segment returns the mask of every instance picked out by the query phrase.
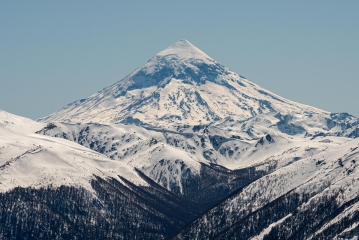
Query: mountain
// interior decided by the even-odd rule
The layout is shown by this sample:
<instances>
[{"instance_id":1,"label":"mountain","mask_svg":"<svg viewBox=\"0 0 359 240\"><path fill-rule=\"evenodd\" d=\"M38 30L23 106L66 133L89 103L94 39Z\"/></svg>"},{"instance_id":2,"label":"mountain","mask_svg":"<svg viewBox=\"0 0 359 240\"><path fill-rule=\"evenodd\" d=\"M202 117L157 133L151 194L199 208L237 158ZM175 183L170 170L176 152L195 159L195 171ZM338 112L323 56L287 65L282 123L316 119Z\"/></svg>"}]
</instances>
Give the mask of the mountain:
<instances>
[{"instance_id":1,"label":"mountain","mask_svg":"<svg viewBox=\"0 0 359 240\"><path fill-rule=\"evenodd\" d=\"M223 199L237 189L266 174L274 168L274 162L263 161L268 157L268 152L264 149L267 144L256 147L258 140L250 141L240 140L219 129L209 128L199 129L180 129L176 131L147 129L139 126L118 124L114 125L106 125L90 123L77 124L61 123L55 122L48 125L36 133L54 137L68 139L103 154L116 161L121 162L137 169L158 184L170 191L180 196L184 196L188 199L210 206ZM287 140L277 137L278 144ZM254 149L261 150L255 154L251 153Z\"/></svg>"},{"instance_id":2,"label":"mountain","mask_svg":"<svg viewBox=\"0 0 359 240\"><path fill-rule=\"evenodd\" d=\"M34 133L47 126L0 110L0 239L7 239L149 239L162 239L177 230L206 209L199 204L182 198L159 186L132 167L119 161L114 161L102 154L89 149L71 141L46 136Z\"/></svg>"},{"instance_id":3,"label":"mountain","mask_svg":"<svg viewBox=\"0 0 359 240\"><path fill-rule=\"evenodd\" d=\"M35 122L29 119L10 114L0 110L0 127L1 155L0 160L1 178L0 191L6 191L15 187L33 187L37 188L51 184L55 186L68 185L78 185L91 190L89 183L94 175L104 178L111 177L119 180L118 174L113 174L116 172L121 173L121 176L137 184L147 185L132 168L120 162L111 161L108 157L69 141L65 141L62 139L43 136L34 133L47 125Z\"/></svg>"},{"instance_id":4,"label":"mountain","mask_svg":"<svg viewBox=\"0 0 359 240\"><path fill-rule=\"evenodd\" d=\"M36 122L0 111L0 238L54 239L287 239L355 239L359 234L359 189L358 184L359 139L359 119L347 113L331 113L282 98L262 88L218 63L186 40L181 40L157 54L144 65L120 81L85 99L79 100Z\"/></svg>"},{"instance_id":5,"label":"mountain","mask_svg":"<svg viewBox=\"0 0 359 240\"><path fill-rule=\"evenodd\" d=\"M201 181L190 182L189 179L198 179L205 170L214 166L225 168L229 171L240 169L258 168L267 173L277 168L291 163L297 159L306 157L310 154L315 155L320 153L323 148L335 146L351 140L350 138L327 136L320 136L313 138L290 137L281 135L267 134L260 138L251 140L243 139L228 132L211 126L201 127L197 126L180 128L175 131L160 129L152 129L139 126L118 124L114 125L106 125L90 123L74 124L53 122L36 133L44 135L68 139L105 155L114 160L122 162L138 169L154 181L171 191L180 194L188 194L189 189ZM195 188L194 193L198 194L199 189ZM225 184L230 183L225 179Z\"/></svg>"},{"instance_id":6,"label":"mountain","mask_svg":"<svg viewBox=\"0 0 359 240\"><path fill-rule=\"evenodd\" d=\"M315 155L310 154L306 157L298 159L294 162L283 167L255 181L243 188L210 210L183 229L171 239L283 239L356 239L359 235L359 186L358 182L359 138L344 143L322 149L320 153Z\"/></svg>"},{"instance_id":7,"label":"mountain","mask_svg":"<svg viewBox=\"0 0 359 240\"><path fill-rule=\"evenodd\" d=\"M318 136L314 138L288 137L268 134L255 140L240 139L214 127L202 127L184 128L177 131L151 130L139 126L121 125L51 123L47 124L39 123L0 111L1 140L0 195L0 237L5 238L13 237L34 239L47 238L110 239L116 238L159 239L167 238L181 239L295 239L302 235L306 239L350 239L358 234L359 211L358 204L357 165L359 154L359 141L355 139L333 136ZM213 148L213 154L224 157L221 164L214 164L200 154L205 148ZM186 169L194 169L191 164L200 166L191 176ZM180 176L182 186L176 188L176 177ZM197 142L200 147L196 148L185 146ZM183 169L185 174L178 174Z\"/></svg>"},{"instance_id":8,"label":"mountain","mask_svg":"<svg viewBox=\"0 0 359 240\"><path fill-rule=\"evenodd\" d=\"M266 132L277 132L291 135L314 136L320 134L326 134L356 137L359 132L358 128L359 120L348 114L334 114L312 107L294 102L278 96L237 74L217 62L186 40L180 40L164 50L158 53L143 66L137 69L123 79L91 96L74 102L46 117L38 120L42 122L56 121L77 123L91 122L107 124L122 123L164 128L174 128L179 125L217 125L224 129L228 129L236 132L244 137L259 137Z\"/></svg>"}]
</instances>

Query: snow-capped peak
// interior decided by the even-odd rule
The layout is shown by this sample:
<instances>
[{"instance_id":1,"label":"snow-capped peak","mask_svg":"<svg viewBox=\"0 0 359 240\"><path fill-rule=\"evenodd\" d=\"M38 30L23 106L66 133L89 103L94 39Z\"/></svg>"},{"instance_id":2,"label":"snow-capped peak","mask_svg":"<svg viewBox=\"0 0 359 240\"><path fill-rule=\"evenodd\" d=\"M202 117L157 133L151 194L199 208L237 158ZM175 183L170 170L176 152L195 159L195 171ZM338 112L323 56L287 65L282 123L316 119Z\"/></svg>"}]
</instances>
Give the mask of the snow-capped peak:
<instances>
[{"instance_id":1,"label":"snow-capped peak","mask_svg":"<svg viewBox=\"0 0 359 240\"><path fill-rule=\"evenodd\" d=\"M204 60L212 59L210 57L191 43L187 40L183 39L178 41L172 45L156 54L154 58L161 57L172 58L184 60L186 59L189 60L189 59L194 60L201 60L206 61Z\"/></svg>"},{"instance_id":2,"label":"snow-capped peak","mask_svg":"<svg viewBox=\"0 0 359 240\"><path fill-rule=\"evenodd\" d=\"M152 58L142 67L137 70L133 74L141 73L150 74L162 73L164 68L167 73L167 69L171 69L171 72L176 76L185 74L185 69L193 69L194 71L198 71L198 65L204 65L202 64L212 65L217 63L205 53L196 47L191 43L187 40L180 40L175 43L167 48L163 50L158 53Z\"/></svg>"},{"instance_id":3,"label":"snow-capped peak","mask_svg":"<svg viewBox=\"0 0 359 240\"><path fill-rule=\"evenodd\" d=\"M342 131L353 127L359 120L353 119L354 124L341 126L338 118L328 112L288 100L274 94L235 73L217 62L186 40L180 40L157 54L141 67L118 82L87 98L73 103L47 117L40 119L40 121L89 122L95 122L107 124L116 123L137 124L171 128L182 125L214 124L218 126L246 133L251 137L259 137L268 132L268 128L291 135L312 136L324 131L342 135ZM353 136L359 133L359 130L353 129L349 132L355 131Z\"/></svg>"}]
</instances>

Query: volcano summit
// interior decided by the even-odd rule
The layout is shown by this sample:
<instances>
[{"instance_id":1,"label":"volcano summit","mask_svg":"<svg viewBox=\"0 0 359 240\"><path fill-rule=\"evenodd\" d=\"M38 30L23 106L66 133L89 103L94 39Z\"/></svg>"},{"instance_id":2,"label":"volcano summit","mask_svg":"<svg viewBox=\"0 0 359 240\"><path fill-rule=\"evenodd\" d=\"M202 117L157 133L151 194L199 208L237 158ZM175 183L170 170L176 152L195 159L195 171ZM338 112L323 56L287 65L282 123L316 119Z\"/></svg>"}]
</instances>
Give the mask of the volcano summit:
<instances>
[{"instance_id":1,"label":"volcano summit","mask_svg":"<svg viewBox=\"0 0 359 240\"><path fill-rule=\"evenodd\" d=\"M355 127L359 122L356 118L348 114L334 114L309 106L291 101L274 94L230 70L214 60L206 54L186 40L180 40L157 54L144 65L116 83L87 98L76 101L50 115L39 120L44 122L53 121L71 122L73 123L94 122L106 124L121 123L155 127L172 128L179 125L216 125L226 129L234 130L240 135L247 137L258 137L265 132L271 131L280 132L291 135L313 136L319 134L326 134L355 137L358 131ZM257 123L261 124L261 128L256 127ZM263 125L267 130L263 131Z\"/></svg>"}]
</instances>

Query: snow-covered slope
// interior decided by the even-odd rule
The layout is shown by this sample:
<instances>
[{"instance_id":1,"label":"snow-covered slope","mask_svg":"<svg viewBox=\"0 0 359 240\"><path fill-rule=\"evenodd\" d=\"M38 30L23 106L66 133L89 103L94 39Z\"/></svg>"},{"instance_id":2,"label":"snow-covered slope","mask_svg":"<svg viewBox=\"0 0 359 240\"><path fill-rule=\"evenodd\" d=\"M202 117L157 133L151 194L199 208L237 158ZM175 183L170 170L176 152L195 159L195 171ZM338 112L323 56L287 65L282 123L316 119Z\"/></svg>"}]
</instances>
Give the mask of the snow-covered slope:
<instances>
[{"instance_id":1,"label":"snow-covered slope","mask_svg":"<svg viewBox=\"0 0 359 240\"><path fill-rule=\"evenodd\" d=\"M245 187L241 191L207 212L203 216L181 231L174 239L335 239L350 239L358 234L359 212L359 186L358 182L359 170L358 166L359 156L359 139L355 139L348 142L324 148L317 155L309 155L277 170L257 180ZM310 146L317 146L313 142Z\"/></svg>"},{"instance_id":2,"label":"snow-covered slope","mask_svg":"<svg viewBox=\"0 0 359 240\"><path fill-rule=\"evenodd\" d=\"M267 173L308 157L316 157L329 148L335 148L351 140L350 138L327 136L320 136L313 138L290 137L283 135L267 134L258 139L246 140L215 127L207 126L196 126L192 128L177 128L176 131L160 129L147 129L139 126L118 124L114 125L88 124L78 124L60 123L54 122L49 124L37 133L55 137L64 138L78 143L106 155L110 158L122 162L138 169L151 179L167 189L180 194L186 194L185 185L193 178L198 178L199 182L215 176L201 177L204 168L209 167L214 164L233 171L237 169L253 169Z\"/></svg>"},{"instance_id":3,"label":"snow-covered slope","mask_svg":"<svg viewBox=\"0 0 359 240\"><path fill-rule=\"evenodd\" d=\"M114 161L105 155L68 140L41 135L35 133L48 125L0 111L0 239L144 239L162 239L179 230L207 207L178 196L163 188L129 165L120 161Z\"/></svg>"},{"instance_id":4,"label":"snow-covered slope","mask_svg":"<svg viewBox=\"0 0 359 240\"><path fill-rule=\"evenodd\" d=\"M324 132L339 135L357 134L357 128L343 132L352 127L358 125L359 121L354 118L356 123L352 126L340 125L336 116L325 111L285 99L266 90L218 63L186 40L181 40L157 54L144 65L113 85L102 90L88 98L77 101L50 115L41 119L42 122L56 121L69 122L94 122L107 124L114 123L132 123L152 126L172 128L177 125L217 124L224 128L240 131L251 137L263 134L268 128L291 135L302 135L309 136ZM352 116L340 115L344 122L348 122ZM261 127L257 127L259 123Z\"/></svg>"},{"instance_id":5,"label":"snow-covered slope","mask_svg":"<svg viewBox=\"0 0 359 240\"><path fill-rule=\"evenodd\" d=\"M237 193L207 212L203 216L181 231L174 239L255 239L275 239L281 237L286 239L291 237L295 239L304 232L305 238L322 239L326 236L334 237L355 235L359 220L359 188L357 182L359 154L359 140L335 136L317 136L312 138L292 137L285 135L265 135L261 138L250 140L241 139L215 127L198 126L190 128L177 128L176 131L152 128L148 129L139 126L119 124L115 125L50 123L38 133L51 136L65 138L76 142L107 155L112 159L136 166L146 175L174 193L177 185L180 190L176 193L189 197L186 183L205 182L216 177L220 173L215 171L204 174L203 166L214 167L210 164L215 163L225 171L231 172L230 178L225 179L226 183L215 189L216 191L232 184ZM233 179L247 178L246 184L233 185ZM195 191L199 195L203 190L198 187ZM203 188L215 186L215 181ZM172 149L161 154L161 149ZM169 160L176 157L177 163ZM224 192L223 196L228 196L230 192Z\"/></svg>"},{"instance_id":6,"label":"snow-covered slope","mask_svg":"<svg viewBox=\"0 0 359 240\"><path fill-rule=\"evenodd\" d=\"M204 162L187 152L177 148L167 143L166 137L162 132L151 131L135 125L116 125L86 124L77 124L51 123L36 133L50 136L64 138L78 143L86 147L106 155L111 159L139 170L169 190L178 189L182 192L182 176L193 174L198 175L200 171L201 166L200 162Z\"/></svg>"},{"instance_id":7,"label":"snow-covered slope","mask_svg":"<svg viewBox=\"0 0 359 240\"><path fill-rule=\"evenodd\" d=\"M34 187L38 188L51 185L56 186L61 186L61 185L82 187L91 190L90 181L96 176L107 178L111 177L117 179L121 176L137 184L142 184L146 185L146 181L139 177L132 167L117 161L113 161L104 155L91 150L76 143L57 138L52 138L34 133L47 125L35 122L31 120L0 111L0 191L4 192L12 189L15 187Z\"/></svg>"}]
</instances>

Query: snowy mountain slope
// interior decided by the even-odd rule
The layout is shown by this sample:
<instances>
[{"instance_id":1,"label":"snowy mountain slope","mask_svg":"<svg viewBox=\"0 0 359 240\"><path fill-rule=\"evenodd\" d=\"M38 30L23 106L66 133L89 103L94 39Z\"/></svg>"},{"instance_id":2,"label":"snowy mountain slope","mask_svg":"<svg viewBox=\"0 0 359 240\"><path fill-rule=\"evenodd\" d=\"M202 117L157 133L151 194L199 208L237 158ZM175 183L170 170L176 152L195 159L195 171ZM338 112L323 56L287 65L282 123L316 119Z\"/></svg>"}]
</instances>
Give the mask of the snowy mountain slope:
<instances>
[{"instance_id":1,"label":"snowy mountain slope","mask_svg":"<svg viewBox=\"0 0 359 240\"><path fill-rule=\"evenodd\" d=\"M197 202L201 202L203 206L211 205L224 198L239 187L240 187L267 173L267 168L271 168L271 164L263 163L263 169L255 170L252 166L238 170L231 170L208 161L202 154L206 151L206 145L211 144L208 136L205 136L182 132L158 130L149 130L138 126L128 125L75 124L53 123L49 123L47 126L36 133L56 137L64 138L73 141L106 155L112 159L134 167L151 179L165 188L179 195Z\"/></svg>"},{"instance_id":2,"label":"snowy mountain slope","mask_svg":"<svg viewBox=\"0 0 359 240\"><path fill-rule=\"evenodd\" d=\"M0 125L0 183L0 191L6 191L16 186L27 187L42 187L51 184L55 186L66 185L78 185L91 190L90 181L94 175L105 178L110 177L118 179L118 174L138 184L146 184L131 167L121 163L112 161L103 155L74 143L60 139L43 136L30 132L42 129L45 125L33 121L29 119L23 118L1 111L0 116L1 120Z\"/></svg>"},{"instance_id":3,"label":"snowy mountain slope","mask_svg":"<svg viewBox=\"0 0 359 240\"><path fill-rule=\"evenodd\" d=\"M21 135L34 133L39 129L40 129L45 126L45 124L33 121L33 120L12 114L4 111L0 109L0 127L1 131L7 131L14 134L21 134Z\"/></svg>"},{"instance_id":4,"label":"snowy mountain slope","mask_svg":"<svg viewBox=\"0 0 359 240\"><path fill-rule=\"evenodd\" d=\"M359 160L359 140L355 139L337 146L331 146L315 156L309 156L279 169L251 183L233 196L216 206L179 233L174 239L288 239L328 239L358 233L359 209L357 204L359 200L358 169L357 165Z\"/></svg>"},{"instance_id":5,"label":"snowy mountain slope","mask_svg":"<svg viewBox=\"0 0 359 240\"><path fill-rule=\"evenodd\" d=\"M256 140L243 140L215 127L201 126L190 128L179 128L175 131L162 129L147 129L133 125L70 124L62 123L50 123L38 133L55 137L65 138L102 153L113 159L135 167L158 184L177 194L193 197L195 194L199 195L212 184L216 184L222 188L229 188L227 193L234 191L242 185L235 182L245 170L247 174L247 183L271 172L309 157L316 158L329 149L339 147L352 139L332 136L319 136L313 139L305 138L289 138L284 135L266 135ZM228 175L222 179L217 179L218 174ZM225 169L224 173L218 173L220 168ZM205 181L211 184L198 184ZM219 166L214 170L213 165ZM223 193L222 198L227 195ZM211 169L211 173L207 172Z\"/></svg>"},{"instance_id":6,"label":"snowy mountain slope","mask_svg":"<svg viewBox=\"0 0 359 240\"><path fill-rule=\"evenodd\" d=\"M113 85L102 90L88 98L77 101L50 115L39 120L43 122L57 121L68 122L94 122L107 124L114 123L132 123L150 126L173 128L174 126L181 125L220 124L221 128L232 129L246 133L248 137L263 135L263 129L256 128L257 122L266 123L262 126L268 128L291 135L311 135L330 132L337 135L346 136L350 135L357 136L358 131L356 127L349 131L343 131L358 125L359 121L352 116L343 114L334 114L288 100L274 94L235 73L217 62L186 40L181 40L157 54L144 65ZM352 125L345 125L346 122L356 123Z\"/></svg>"},{"instance_id":7,"label":"snowy mountain slope","mask_svg":"<svg viewBox=\"0 0 359 240\"><path fill-rule=\"evenodd\" d=\"M289 137L285 135L265 135L259 139L246 140L218 128L209 126L180 127L175 130L149 129L132 125L71 124L57 123L42 124L1 112L1 183L3 192L0 196L2 207L10 206L14 209L22 209L17 205L26 206L27 212L50 219L57 218L58 211L66 215L70 222L52 221L62 226L63 232L47 231L48 236L67 236L62 234L86 234L78 236L93 236L87 231L79 231L73 228L80 223L73 222L80 217L70 203L75 202L86 212L80 224L89 225L88 219L96 219L95 229L118 226L108 234L99 231L96 236L109 239L117 236L160 239L177 231L206 208L221 201L225 196L231 196L213 208L179 233L177 239L208 238L226 239L271 238L293 238L304 231L308 238L351 236L357 232L358 212L357 208L358 194L357 184L358 140L331 136L318 136L313 138ZM150 180L144 174L165 187L169 186L157 179L155 174L166 174L166 180L175 168L173 176L178 176L177 166L167 165L163 168L153 168L164 155L155 150L159 146L166 146L158 149L171 149L167 158L182 157L191 171L199 164L197 177L179 179L182 186L182 191L169 190L196 201L190 202L170 194ZM0 229L1 236L17 235L22 236L24 232L10 232L10 220L3 220ZM48 229L59 229L29 215L22 217ZM125 204L129 207L115 214L107 215L100 212ZM55 206L58 194L68 197L57 212L52 210ZM135 222L139 219L144 224L127 227L136 231L127 232L120 228L127 222ZM207 159L203 153L210 149L222 159ZM16 210L11 213L6 211L1 219L10 219L10 214L22 215ZM33 208L40 198L42 203L47 202L41 209ZM143 159L142 165L135 165L144 173L134 171L130 164L140 164ZM36 230L21 227L32 234L39 234ZM88 147L83 147L58 137L74 141ZM156 233L151 224L161 227ZM156 170L153 176L147 168ZM87 148L95 149L98 153L92 151ZM309 222L302 219L314 219ZM98 199L93 204L91 199ZM202 206L195 204L202 201ZM239 226L250 226L243 229ZM170 208L164 207L170 203Z\"/></svg>"},{"instance_id":8,"label":"snowy mountain slope","mask_svg":"<svg viewBox=\"0 0 359 240\"><path fill-rule=\"evenodd\" d=\"M195 172L198 171L199 163L208 164L213 163L231 169L243 168L262 164L272 158L278 159L280 155L290 158L295 156L302 157L309 155L314 155L321 151L321 149L340 145L351 140L350 138L327 136L319 136L311 139L307 138L291 138L284 135L274 135L267 134L258 139L246 140L215 127L205 126L196 126L192 128L177 128L177 131L162 129L148 128L132 125L128 125L118 124L114 125L88 124L74 124L53 122L49 124L37 133L55 137L65 138L104 154L115 160L119 160L144 171L153 164L157 164L161 157L170 159L174 157L183 159L185 164ZM160 153L163 148L164 152ZM315 143L315 147L311 146Z\"/></svg>"},{"instance_id":9,"label":"snowy mountain slope","mask_svg":"<svg viewBox=\"0 0 359 240\"><path fill-rule=\"evenodd\" d=\"M176 231L206 209L206 207L178 196L163 188L132 167L120 161L114 161L102 154L68 140L41 135L34 133L44 128L46 124L35 122L31 120L0 111L0 239L19 238L38 239L42 238L51 239L57 238L66 239L75 237L79 239L162 239Z\"/></svg>"},{"instance_id":10,"label":"snowy mountain slope","mask_svg":"<svg viewBox=\"0 0 359 240\"><path fill-rule=\"evenodd\" d=\"M57 123L51 124L36 133L63 138L79 143L84 146L90 148L108 156L112 159L119 160L114 162L120 162L138 169L157 182L162 182L161 185L168 189L175 188L182 188L181 181L181 176L187 172L195 174L198 174L201 166L201 164L186 152L177 149L167 144L164 136L160 133L153 131L149 131L140 127L132 125L124 125L114 126L95 124L67 124ZM170 167L174 169L172 174L163 172Z\"/></svg>"}]
</instances>

